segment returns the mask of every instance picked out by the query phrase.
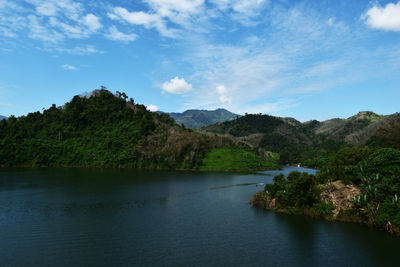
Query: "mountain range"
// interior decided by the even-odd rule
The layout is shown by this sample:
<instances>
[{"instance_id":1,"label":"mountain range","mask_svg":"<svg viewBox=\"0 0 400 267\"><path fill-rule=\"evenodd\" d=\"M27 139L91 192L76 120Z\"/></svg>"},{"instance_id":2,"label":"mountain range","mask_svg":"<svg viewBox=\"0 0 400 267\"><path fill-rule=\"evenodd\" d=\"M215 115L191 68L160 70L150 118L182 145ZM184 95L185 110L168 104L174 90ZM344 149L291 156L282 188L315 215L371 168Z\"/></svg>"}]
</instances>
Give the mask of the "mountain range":
<instances>
[{"instance_id":1,"label":"mountain range","mask_svg":"<svg viewBox=\"0 0 400 267\"><path fill-rule=\"evenodd\" d=\"M0 120L7 119L7 117L5 116L0 115Z\"/></svg>"},{"instance_id":2,"label":"mountain range","mask_svg":"<svg viewBox=\"0 0 400 267\"><path fill-rule=\"evenodd\" d=\"M226 150L212 151L223 148L236 148L228 153L237 153L236 159L250 158L242 149L256 154L265 159L276 160L278 156L281 164L300 163L315 168L345 145L361 146L390 147L400 149L400 113L383 116L366 110L346 119L336 118L320 122L316 120L301 122L293 118L286 118L257 114L238 115L223 109L211 111L201 110L189 110L182 113L149 112L144 105L136 104L132 98L128 99L126 94L118 92L114 94L104 89L92 91L89 95L75 96L71 101L60 107L53 105L47 110L34 112L17 118L12 116L6 120L0 120L0 165L57 166L113 166L147 168L179 168L186 169L201 168L205 158L214 155L209 162L220 159L222 164L226 159Z\"/></svg>"}]
</instances>

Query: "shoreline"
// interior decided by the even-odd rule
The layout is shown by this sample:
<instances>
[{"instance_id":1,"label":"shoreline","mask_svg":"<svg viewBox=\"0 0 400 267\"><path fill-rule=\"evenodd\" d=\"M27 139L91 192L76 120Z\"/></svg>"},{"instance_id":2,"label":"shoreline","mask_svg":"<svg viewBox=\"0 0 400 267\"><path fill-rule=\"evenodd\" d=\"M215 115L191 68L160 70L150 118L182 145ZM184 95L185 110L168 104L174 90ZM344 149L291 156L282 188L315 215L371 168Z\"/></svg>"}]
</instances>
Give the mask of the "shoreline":
<instances>
[{"instance_id":1,"label":"shoreline","mask_svg":"<svg viewBox=\"0 0 400 267\"><path fill-rule=\"evenodd\" d=\"M260 190L247 202L257 208L259 208L277 213L292 215L301 216L305 216L310 217L316 219L321 219L334 222L341 222L354 223L368 226L368 227L387 232L393 236L400 237L400 227L391 224L384 227L380 226L368 221L366 221L359 217L349 214L353 210L349 209L345 210L341 209L337 215L330 214L328 215L319 213L318 211L312 208L306 207L299 208L293 207L287 207L287 208L272 206L268 204L272 201L268 199L267 194Z\"/></svg>"},{"instance_id":2,"label":"shoreline","mask_svg":"<svg viewBox=\"0 0 400 267\"><path fill-rule=\"evenodd\" d=\"M88 169L130 169L141 170L164 171L181 171L204 172L219 172L230 173L228 172L235 173L244 173L264 171L280 170L282 169L279 165L278 168L271 168L249 169L230 169L232 170L226 169L211 169L179 168L167 168L149 167L145 167L123 166L104 166L82 165L62 165L40 166L30 165L0 165L0 169L12 168L21 169L29 169L29 168L33 169L56 168L65 168Z\"/></svg>"}]
</instances>

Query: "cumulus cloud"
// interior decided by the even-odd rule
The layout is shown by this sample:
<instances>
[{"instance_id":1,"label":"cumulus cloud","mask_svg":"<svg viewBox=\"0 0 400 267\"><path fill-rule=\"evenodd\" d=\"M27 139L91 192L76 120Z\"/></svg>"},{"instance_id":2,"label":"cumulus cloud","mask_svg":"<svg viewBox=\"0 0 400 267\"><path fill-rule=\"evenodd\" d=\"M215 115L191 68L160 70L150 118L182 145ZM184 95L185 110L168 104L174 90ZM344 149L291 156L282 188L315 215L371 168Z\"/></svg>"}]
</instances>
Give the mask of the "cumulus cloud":
<instances>
[{"instance_id":1,"label":"cumulus cloud","mask_svg":"<svg viewBox=\"0 0 400 267\"><path fill-rule=\"evenodd\" d=\"M232 97L229 97L228 95L228 91L226 87L222 85L220 85L216 87L217 92L219 95L219 101L222 103L232 103Z\"/></svg>"},{"instance_id":2,"label":"cumulus cloud","mask_svg":"<svg viewBox=\"0 0 400 267\"><path fill-rule=\"evenodd\" d=\"M102 24L100 22L99 18L96 16L92 14L87 14L87 15L83 17L83 21L86 26L90 29L90 31L94 32L101 28L102 28Z\"/></svg>"},{"instance_id":3,"label":"cumulus cloud","mask_svg":"<svg viewBox=\"0 0 400 267\"><path fill-rule=\"evenodd\" d=\"M68 70L78 70L78 68L72 65L66 64L61 65L62 68Z\"/></svg>"},{"instance_id":4,"label":"cumulus cloud","mask_svg":"<svg viewBox=\"0 0 400 267\"><path fill-rule=\"evenodd\" d=\"M184 78L175 77L169 81L163 83L161 87L162 90L172 94L183 94L192 91L193 89L192 85L184 80Z\"/></svg>"},{"instance_id":5,"label":"cumulus cloud","mask_svg":"<svg viewBox=\"0 0 400 267\"><path fill-rule=\"evenodd\" d=\"M117 19L127 22L133 25L140 25L148 29L153 28L159 31L161 35L168 37L175 37L175 31L166 27L166 23L163 19L159 14L153 14L140 11L136 12L137 11L131 12L125 8L121 7L114 7L113 12L108 14L109 18L116 20Z\"/></svg>"},{"instance_id":6,"label":"cumulus cloud","mask_svg":"<svg viewBox=\"0 0 400 267\"><path fill-rule=\"evenodd\" d=\"M390 31L400 31L400 1L396 4L392 3L387 4L385 7L382 7L377 4L370 8L366 13L362 15L362 19L364 19L367 25L372 28Z\"/></svg>"},{"instance_id":7,"label":"cumulus cloud","mask_svg":"<svg viewBox=\"0 0 400 267\"><path fill-rule=\"evenodd\" d=\"M138 36L135 34L126 34L122 32L119 31L116 26L113 26L109 27L109 32L104 36L107 38L111 40L114 40L126 42L130 42L136 40Z\"/></svg>"},{"instance_id":8,"label":"cumulus cloud","mask_svg":"<svg viewBox=\"0 0 400 267\"><path fill-rule=\"evenodd\" d=\"M148 110L152 112L154 112L158 111L159 107L155 105L151 104L150 103L147 107Z\"/></svg>"}]
</instances>

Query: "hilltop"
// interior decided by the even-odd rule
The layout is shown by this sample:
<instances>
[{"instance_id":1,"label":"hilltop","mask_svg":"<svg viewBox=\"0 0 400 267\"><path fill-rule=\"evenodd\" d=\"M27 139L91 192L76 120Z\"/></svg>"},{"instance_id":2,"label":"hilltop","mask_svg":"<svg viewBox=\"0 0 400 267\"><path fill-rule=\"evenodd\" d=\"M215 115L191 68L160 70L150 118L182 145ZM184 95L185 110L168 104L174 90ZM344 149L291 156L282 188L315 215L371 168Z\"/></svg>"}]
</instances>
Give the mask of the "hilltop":
<instances>
[{"instance_id":1,"label":"hilltop","mask_svg":"<svg viewBox=\"0 0 400 267\"><path fill-rule=\"evenodd\" d=\"M196 129L213 124L232 120L242 116L241 115L235 114L225 109L207 110L199 110L191 109L193 110L188 110L182 113L166 113L170 116L179 124L183 124L184 126L189 128Z\"/></svg>"}]
</instances>

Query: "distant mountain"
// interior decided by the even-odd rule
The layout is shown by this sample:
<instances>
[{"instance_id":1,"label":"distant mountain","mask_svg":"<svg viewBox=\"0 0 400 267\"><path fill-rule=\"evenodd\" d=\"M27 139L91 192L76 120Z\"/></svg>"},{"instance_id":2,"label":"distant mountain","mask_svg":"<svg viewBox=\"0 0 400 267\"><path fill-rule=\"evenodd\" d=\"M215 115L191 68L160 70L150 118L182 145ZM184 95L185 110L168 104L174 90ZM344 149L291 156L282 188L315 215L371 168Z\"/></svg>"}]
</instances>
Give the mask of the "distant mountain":
<instances>
[{"instance_id":1,"label":"distant mountain","mask_svg":"<svg viewBox=\"0 0 400 267\"><path fill-rule=\"evenodd\" d=\"M7 117L5 116L0 115L0 120L7 119Z\"/></svg>"},{"instance_id":2,"label":"distant mountain","mask_svg":"<svg viewBox=\"0 0 400 267\"><path fill-rule=\"evenodd\" d=\"M187 127L194 129L196 129L213 124L233 120L241 116L233 113L225 109L217 109L212 111L206 110L188 110L182 113L166 113L169 115L179 124L183 124Z\"/></svg>"}]
</instances>

